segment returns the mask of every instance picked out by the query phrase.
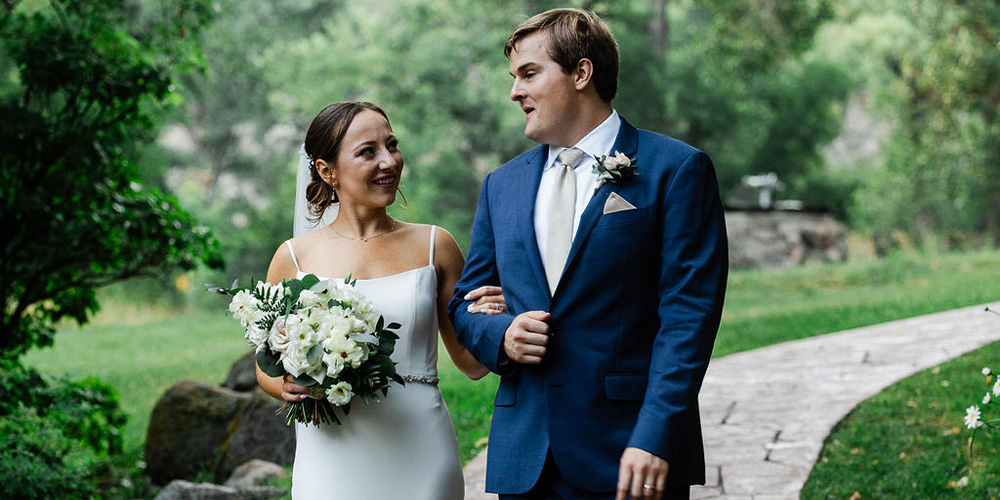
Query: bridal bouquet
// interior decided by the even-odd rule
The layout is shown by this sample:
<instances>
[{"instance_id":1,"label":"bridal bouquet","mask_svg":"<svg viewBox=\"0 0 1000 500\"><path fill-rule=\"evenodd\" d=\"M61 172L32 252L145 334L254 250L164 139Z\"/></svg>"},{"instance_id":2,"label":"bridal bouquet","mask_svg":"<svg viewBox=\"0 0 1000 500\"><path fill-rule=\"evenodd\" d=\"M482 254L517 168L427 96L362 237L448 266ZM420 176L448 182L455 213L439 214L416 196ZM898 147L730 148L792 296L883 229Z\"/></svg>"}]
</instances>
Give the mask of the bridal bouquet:
<instances>
[{"instance_id":1,"label":"bridal bouquet","mask_svg":"<svg viewBox=\"0 0 1000 500\"><path fill-rule=\"evenodd\" d=\"M349 413L351 400L357 395L367 403L380 401L380 395L385 396L392 381L403 384L390 357L398 337L393 330L402 326L397 323L384 324L384 320L365 297L355 289L349 275L342 283L337 280L321 280L312 274L299 279L288 279L277 285L260 281L252 288L237 288L235 281L231 289L211 287L213 291L233 296L228 309L246 330L245 337L256 349L256 361L262 371L272 377L294 376L297 384L312 388L314 397L298 402L286 403L278 412L286 412L286 423L290 425L293 420L307 424L342 423L334 409L339 407L345 417Z\"/></svg>"}]
</instances>

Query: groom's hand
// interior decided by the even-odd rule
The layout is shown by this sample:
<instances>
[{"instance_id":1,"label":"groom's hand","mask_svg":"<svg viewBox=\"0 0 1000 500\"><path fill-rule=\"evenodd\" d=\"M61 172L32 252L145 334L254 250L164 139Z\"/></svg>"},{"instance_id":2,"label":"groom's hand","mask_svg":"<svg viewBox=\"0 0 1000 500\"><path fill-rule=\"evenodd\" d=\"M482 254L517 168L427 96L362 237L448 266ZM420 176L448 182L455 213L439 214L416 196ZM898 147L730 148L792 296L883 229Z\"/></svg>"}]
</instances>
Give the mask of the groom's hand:
<instances>
[{"instance_id":1,"label":"groom's hand","mask_svg":"<svg viewBox=\"0 0 1000 500\"><path fill-rule=\"evenodd\" d=\"M627 447L621 458L616 500L637 499L650 499L659 500L663 497L669 466L668 461L639 448Z\"/></svg>"},{"instance_id":2,"label":"groom's hand","mask_svg":"<svg viewBox=\"0 0 1000 500\"><path fill-rule=\"evenodd\" d=\"M549 319L550 313L543 311L529 311L516 316L504 334L503 347L506 354L513 361L524 364L540 364L546 352L546 346L549 339L548 335L549 327L545 322Z\"/></svg>"}]
</instances>

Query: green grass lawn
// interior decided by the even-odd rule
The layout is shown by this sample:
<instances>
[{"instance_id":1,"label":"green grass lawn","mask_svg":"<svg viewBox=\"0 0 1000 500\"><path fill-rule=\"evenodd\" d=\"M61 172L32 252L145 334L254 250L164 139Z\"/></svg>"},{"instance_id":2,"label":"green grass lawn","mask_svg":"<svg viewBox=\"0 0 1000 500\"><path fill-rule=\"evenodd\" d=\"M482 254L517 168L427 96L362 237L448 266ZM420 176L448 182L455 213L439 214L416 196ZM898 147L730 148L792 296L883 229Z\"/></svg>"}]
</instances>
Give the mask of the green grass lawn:
<instances>
[{"instance_id":1,"label":"green grass lawn","mask_svg":"<svg viewBox=\"0 0 1000 500\"><path fill-rule=\"evenodd\" d=\"M846 500L856 492L864 499L992 499L1000 497L1000 449L997 445L1000 435L978 431L971 461L967 442L973 433L963 425L964 410L973 404L981 406L984 418L1000 418L1000 400L982 405L983 395L990 389L980 371L984 366L1000 371L1000 343L995 343L899 382L859 406L833 429L801 495L802 500Z\"/></svg>"},{"instance_id":2,"label":"green grass lawn","mask_svg":"<svg viewBox=\"0 0 1000 500\"><path fill-rule=\"evenodd\" d=\"M723 319L714 353L715 357L795 339L991 301L1000 299L1000 251L963 254L899 255L878 261L817 265L780 271L743 270L731 273ZM141 305L108 303L92 325L83 328L65 327L60 331L54 348L28 354L26 362L47 372L97 376L112 384L120 393L124 409L132 415L126 433L126 445L132 452L141 448L150 411L157 398L176 381L189 378L221 384L232 362L248 349L236 322L223 314L224 302L220 302L218 312L190 312L164 316L161 306L149 307L153 321L143 322ZM463 460L468 460L481 446L488 429L497 379L494 375L476 383L468 380L443 356L440 364L441 388L458 431Z\"/></svg>"},{"instance_id":3,"label":"green grass lawn","mask_svg":"<svg viewBox=\"0 0 1000 500\"><path fill-rule=\"evenodd\" d=\"M1000 298L1000 251L933 255L901 254L877 261L817 265L778 271L745 270L731 273L722 322L713 355L719 356L802 338L993 301Z\"/></svg>"},{"instance_id":4,"label":"green grass lawn","mask_svg":"<svg viewBox=\"0 0 1000 500\"><path fill-rule=\"evenodd\" d=\"M93 375L112 385L120 395L122 407L130 416L125 431L125 447L132 451L142 447L151 412L156 400L178 380L192 379L221 384L233 362L249 349L238 323L221 312L194 312L143 324L115 326L103 318L100 325L64 328L58 333L53 349L29 352L24 362L48 373L70 373L76 378Z\"/></svg>"}]
</instances>

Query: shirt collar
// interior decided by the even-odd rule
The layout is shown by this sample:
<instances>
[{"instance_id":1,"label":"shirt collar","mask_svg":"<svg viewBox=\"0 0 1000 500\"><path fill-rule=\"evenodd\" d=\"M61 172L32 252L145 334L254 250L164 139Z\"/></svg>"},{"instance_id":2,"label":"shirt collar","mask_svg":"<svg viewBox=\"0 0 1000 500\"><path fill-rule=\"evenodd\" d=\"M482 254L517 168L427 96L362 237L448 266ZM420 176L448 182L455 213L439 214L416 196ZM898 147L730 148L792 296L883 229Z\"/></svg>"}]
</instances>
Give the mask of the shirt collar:
<instances>
[{"instance_id":1,"label":"shirt collar","mask_svg":"<svg viewBox=\"0 0 1000 500\"><path fill-rule=\"evenodd\" d=\"M596 160L600 156L610 154L610 150L613 146L621 126L621 121L617 112L613 109L611 115L573 146L581 150L592 159ZM545 170L552 168L555 164L559 154L567 148L548 146L548 156ZM579 166L588 164L586 158L580 162Z\"/></svg>"}]
</instances>

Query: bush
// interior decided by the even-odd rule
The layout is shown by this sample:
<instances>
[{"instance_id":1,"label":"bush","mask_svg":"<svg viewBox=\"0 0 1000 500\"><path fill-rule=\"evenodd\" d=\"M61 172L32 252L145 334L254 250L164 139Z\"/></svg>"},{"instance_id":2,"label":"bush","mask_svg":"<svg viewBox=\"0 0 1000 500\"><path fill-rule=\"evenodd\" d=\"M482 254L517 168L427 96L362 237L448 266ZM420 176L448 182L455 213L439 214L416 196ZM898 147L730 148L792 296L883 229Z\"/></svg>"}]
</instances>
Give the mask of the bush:
<instances>
[{"instance_id":1,"label":"bush","mask_svg":"<svg viewBox=\"0 0 1000 500\"><path fill-rule=\"evenodd\" d=\"M112 459L123 452L122 428L128 419L119 407L118 396L110 386L94 378L74 381L64 377L50 377L12 361L0 361L0 446L0 499L91 499L96 491L94 478L96 471L106 471Z\"/></svg>"}]
</instances>

